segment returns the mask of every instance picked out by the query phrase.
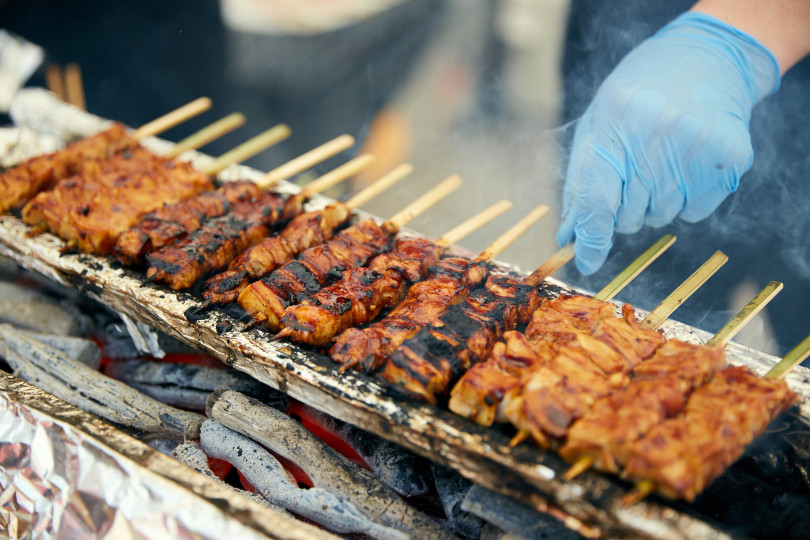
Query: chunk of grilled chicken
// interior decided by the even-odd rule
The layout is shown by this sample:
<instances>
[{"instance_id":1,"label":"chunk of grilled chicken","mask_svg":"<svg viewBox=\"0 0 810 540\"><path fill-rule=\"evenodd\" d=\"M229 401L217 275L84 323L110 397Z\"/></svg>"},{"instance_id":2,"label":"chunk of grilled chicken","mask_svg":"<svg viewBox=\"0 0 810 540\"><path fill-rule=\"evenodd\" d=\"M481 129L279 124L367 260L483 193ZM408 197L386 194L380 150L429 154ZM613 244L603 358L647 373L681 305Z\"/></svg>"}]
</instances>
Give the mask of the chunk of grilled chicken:
<instances>
[{"instance_id":1,"label":"chunk of grilled chicken","mask_svg":"<svg viewBox=\"0 0 810 540\"><path fill-rule=\"evenodd\" d=\"M380 226L374 220L366 219L346 228L326 243L315 246L304 251L299 258L286 263L265 277L252 283L241 292L237 300L241 308L256 321L275 331L280 330L280 319L289 305L302 301L318 291L324 286L340 278L343 271L361 266L374 256L387 248L391 239L391 233Z\"/></svg>"},{"instance_id":2,"label":"chunk of grilled chicken","mask_svg":"<svg viewBox=\"0 0 810 540\"><path fill-rule=\"evenodd\" d=\"M594 461L594 467L604 471L616 473L626 461L633 443L651 429L666 419L680 412L691 392L704 384L717 372L727 365L722 349L691 344L676 340L667 340L651 358L638 365L629 386L625 390L598 401L590 411L572 425L567 435L567 440L558 453L565 459L574 462L586 456Z\"/></svg>"},{"instance_id":3,"label":"chunk of grilled chicken","mask_svg":"<svg viewBox=\"0 0 810 540\"><path fill-rule=\"evenodd\" d=\"M424 277L430 265L436 262L443 248L427 240L415 238L401 238L396 241L393 251L377 255L367 266L345 271L341 279L315 293L309 298L298 304L287 307L281 322L284 328L278 336L319 348L331 344L333 338L349 328L372 321L383 310L394 306L402 300L409 284Z\"/></svg>"},{"instance_id":4,"label":"chunk of grilled chicken","mask_svg":"<svg viewBox=\"0 0 810 540\"><path fill-rule=\"evenodd\" d=\"M439 261L428 270L430 278L412 285L408 291L406 298L390 313L382 320L364 328L349 328L339 337L330 351L331 358L343 365L341 371L357 365L369 374L379 368L387 357L404 341L414 335L423 327L432 322L451 305L457 304L465 300L471 290L483 283L488 273L487 263L475 262L468 259L452 257Z\"/></svg>"},{"instance_id":5,"label":"chunk of grilled chicken","mask_svg":"<svg viewBox=\"0 0 810 540\"><path fill-rule=\"evenodd\" d=\"M337 202L323 209L304 213L293 218L278 235L269 237L250 247L235 258L229 265L227 270L210 278L205 284L202 293L205 299L214 303L223 304L236 301L240 293L254 280L278 268L293 259L305 250L330 240L334 235L336 229L346 222L352 211L343 203Z\"/></svg>"},{"instance_id":6,"label":"chunk of grilled chicken","mask_svg":"<svg viewBox=\"0 0 810 540\"><path fill-rule=\"evenodd\" d=\"M630 480L651 482L658 493L667 497L692 501L707 486L742 455L746 447L765 430L770 422L798 401L798 397L781 379L762 379L745 367L729 367L716 374L709 382L695 390L690 396L683 410L676 416L657 425L632 444L622 476Z\"/></svg>"},{"instance_id":7,"label":"chunk of grilled chicken","mask_svg":"<svg viewBox=\"0 0 810 540\"><path fill-rule=\"evenodd\" d=\"M136 224L141 217L155 210L165 203L172 204L213 188L209 177L195 170L187 163L176 163L160 158L140 147L125 151L103 162L89 162L78 175L62 180L53 190L39 193L23 208L23 220L30 225L43 226L68 241L75 241L79 250L104 255L111 253L119 235Z\"/></svg>"},{"instance_id":8,"label":"chunk of grilled chicken","mask_svg":"<svg viewBox=\"0 0 810 540\"><path fill-rule=\"evenodd\" d=\"M110 128L97 134L75 142L56 152L32 158L0 174L0 212L22 207L39 192L53 188L59 181L79 173L82 167L88 162L108 159L117 153L137 145L137 141L130 136L122 124L114 123Z\"/></svg>"},{"instance_id":9,"label":"chunk of grilled chicken","mask_svg":"<svg viewBox=\"0 0 810 540\"><path fill-rule=\"evenodd\" d=\"M220 216L228 212L234 204L244 202L258 196L262 190L252 181L236 181L227 183L214 191L202 193L191 198L174 204L166 204L161 208L144 216L135 226L122 233L117 239L113 254L120 263L130 266L135 266L142 263L146 254L174 243L200 227L206 219Z\"/></svg>"},{"instance_id":10,"label":"chunk of grilled chicken","mask_svg":"<svg viewBox=\"0 0 810 540\"><path fill-rule=\"evenodd\" d=\"M455 413L468 418L482 425L491 425L494 421L507 422L502 403L506 397L519 390L523 375L549 362L561 346L574 340L579 333L590 334L595 330L600 321L616 319L616 306L610 303L583 296L562 295L556 298L543 300L540 306L533 314L525 333L513 331L505 332L502 342L495 345L491 354L485 361L473 365L454 386L450 396L449 407Z\"/></svg>"},{"instance_id":11,"label":"chunk of grilled chicken","mask_svg":"<svg viewBox=\"0 0 810 540\"><path fill-rule=\"evenodd\" d=\"M235 205L229 214L207 220L202 226L174 245L164 247L146 256L150 266L147 272L147 278L154 281L162 281L175 290L187 289L209 272L224 268L237 254L266 237L273 227L289 218L289 214L301 210L301 201L285 201L280 194L272 192L263 192L257 198Z\"/></svg>"}]
</instances>

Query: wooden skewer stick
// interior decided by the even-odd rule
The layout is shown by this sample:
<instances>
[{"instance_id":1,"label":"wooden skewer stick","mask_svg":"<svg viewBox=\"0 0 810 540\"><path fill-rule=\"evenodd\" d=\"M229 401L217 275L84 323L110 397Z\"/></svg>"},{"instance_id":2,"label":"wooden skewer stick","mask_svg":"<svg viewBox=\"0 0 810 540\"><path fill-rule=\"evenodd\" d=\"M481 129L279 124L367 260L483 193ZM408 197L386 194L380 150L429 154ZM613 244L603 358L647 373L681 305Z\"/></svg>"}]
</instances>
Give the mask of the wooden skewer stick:
<instances>
[{"instance_id":1,"label":"wooden skewer stick","mask_svg":"<svg viewBox=\"0 0 810 540\"><path fill-rule=\"evenodd\" d=\"M561 248L531 274L524 279L524 283L536 287L540 285L544 280L552 275L574 257L573 243Z\"/></svg>"},{"instance_id":2,"label":"wooden skewer stick","mask_svg":"<svg viewBox=\"0 0 810 540\"><path fill-rule=\"evenodd\" d=\"M641 324L642 327L650 329L657 329L667 318L672 313L701 286L721 267L727 262L728 258L724 253L718 251L710 258L672 293L653 310Z\"/></svg>"},{"instance_id":3,"label":"wooden skewer stick","mask_svg":"<svg viewBox=\"0 0 810 540\"><path fill-rule=\"evenodd\" d=\"M447 232L434 242L435 244L442 247L448 247L456 243L473 232L509 210L514 205L509 201L505 200L501 200ZM508 246L510 244L505 244L504 248Z\"/></svg>"},{"instance_id":4,"label":"wooden skewer stick","mask_svg":"<svg viewBox=\"0 0 810 540\"><path fill-rule=\"evenodd\" d=\"M620 501L622 506L630 506L644 499L655 491L655 486L653 482L644 480L637 482L633 489L623 496Z\"/></svg>"},{"instance_id":5,"label":"wooden skewer stick","mask_svg":"<svg viewBox=\"0 0 810 540\"><path fill-rule=\"evenodd\" d=\"M475 262L492 260L496 253L500 253L528 230L533 225L548 213L551 209L546 205L539 205L511 228L495 242L476 257Z\"/></svg>"},{"instance_id":6,"label":"wooden skewer stick","mask_svg":"<svg viewBox=\"0 0 810 540\"><path fill-rule=\"evenodd\" d=\"M463 181L459 176L454 174L450 176L407 206L388 220L385 225L389 228L397 230L416 217L434 205L453 191L460 187Z\"/></svg>"},{"instance_id":7,"label":"wooden skewer stick","mask_svg":"<svg viewBox=\"0 0 810 540\"><path fill-rule=\"evenodd\" d=\"M327 142L268 172L262 179L257 182L263 189L280 181L288 179L349 148L354 145L355 139L349 135L345 134L337 137Z\"/></svg>"},{"instance_id":8,"label":"wooden skewer stick","mask_svg":"<svg viewBox=\"0 0 810 540\"><path fill-rule=\"evenodd\" d=\"M232 164L239 163L255 155L276 144L290 136L291 132L290 128L283 124L279 124L261 133L222 155L207 166L201 168L199 171L212 176L217 174Z\"/></svg>"},{"instance_id":9,"label":"wooden skewer stick","mask_svg":"<svg viewBox=\"0 0 810 540\"><path fill-rule=\"evenodd\" d=\"M764 376L768 378L782 378L794 367L810 356L810 336L809 336L793 349Z\"/></svg>"},{"instance_id":10,"label":"wooden skewer stick","mask_svg":"<svg viewBox=\"0 0 810 540\"><path fill-rule=\"evenodd\" d=\"M80 109L86 110L86 106L83 86L82 81L81 71L77 63L71 63L66 66L64 71L65 89L66 101Z\"/></svg>"},{"instance_id":11,"label":"wooden skewer stick","mask_svg":"<svg viewBox=\"0 0 810 540\"><path fill-rule=\"evenodd\" d=\"M237 128L243 125L246 120L244 115L240 113L232 113L184 139L175 144L171 151L164 155L171 160L176 158L186 151L200 148L208 143Z\"/></svg>"},{"instance_id":12,"label":"wooden skewer stick","mask_svg":"<svg viewBox=\"0 0 810 540\"><path fill-rule=\"evenodd\" d=\"M667 234L663 236L629 265L612 280L600 291L593 298L597 300L608 301L613 298L637 276L669 248L676 241L675 235Z\"/></svg>"},{"instance_id":13,"label":"wooden skewer stick","mask_svg":"<svg viewBox=\"0 0 810 540\"><path fill-rule=\"evenodd\" d=\"M212 105L211 99L207 97L201 97L166 114L140 127L133 132L133 138L138 139L156 135L208 110Z\"/></svg>"},{"instance_id":14,"label":"wooden skewer stick","mask_svg":"<svg viewBox=\"0 0 810 540\"><path fill-rule=\"evenodd\" d=\"M357 209L407 176L413 171L413 165L406 163L400 165L385 175L350 198L345 204L351 209Z\"/></svg>"},{"instance_id":15,"label":"wooden skewer stick","mask_svg":"<svg viewBox=\"0 0 810 540\"><path fill-rule=\"evenodd\" d=\"M708 346L723 347L755 316L783 289L783 283L774 281L767 286L725 325L714 336L707 344Z\"/></svg>"},{"instance_id":16,"label":"wooden skewer stick","mask_svg":"<svg viewBox=\"0 0 810 540\"><path fill-rule=\"evenodd\" d=\"M375 156L368 154L362 154L317 178L302 188L300 194L307 198L313 194L320 193L349 178L352 177L365 170L376 160Z\"/></svg>"},{"instance_id":17,"label":"wooden skewer stick","mask_svg":"<svg viewBox=\"0 0 810 540\"><path fill-rule=\"evenodd\" d=\"M387 234L394 234L411 220L430 208L448 195L462 184L462 180L459 176L454 174L438 184L408 205L394 216L382 224L381 227ZM249 322L244 325L241 331L246 332L261 322L263 322L254 316ZM284 337L283 331L276 334L271 340L274 341ZM396 173L402 168L397 168L388 175ZM375 183L380 183L386 178L383 178ZM410 172L407 167L402 170Z\"/></svg>"},{"instance_id":18,"label":"wooden skewer stick","mask_svg":"<svg viewBox=\"0 0 810 540\"><path fill-rule=\"evenodd\" d=\"M66 96L61 67L55 63L50 63L46 69L46 84L49 90L58 98L63 101L66 101Z\"/></svg>"}]
</instances>

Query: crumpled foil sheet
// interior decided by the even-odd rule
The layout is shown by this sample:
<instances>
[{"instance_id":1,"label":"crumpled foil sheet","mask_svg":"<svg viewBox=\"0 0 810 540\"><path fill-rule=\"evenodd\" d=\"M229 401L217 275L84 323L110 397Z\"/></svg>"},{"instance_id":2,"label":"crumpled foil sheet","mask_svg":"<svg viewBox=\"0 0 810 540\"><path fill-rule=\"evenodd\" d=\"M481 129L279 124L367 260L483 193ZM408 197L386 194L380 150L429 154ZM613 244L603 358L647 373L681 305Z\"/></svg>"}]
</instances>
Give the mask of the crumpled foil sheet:
<instances>
[{"instance_id":1,"label":"crumpled foil sheet","mask_svg":"<svg viewBox=\"0 0 810 540\"><path fill-rule=\"evenodd\" d=\"M7 375L0 377L0 469L0 532L0 538L85 538L116 539L165 538L258 539L268 537L241 523L215 505L114 451L67 421L42 412L52 407L55 398ZM67 406L60 410L74 415L77 422L86 422L87 413ZM324 536L304 530L299 534L282 536L288 538L311 538ZM187 474L201 476L188 468Z\"/></svg>"},{"instance_id":2,"label":"crumpled foil sheet","mask_svg":"<svg viewBox=\"0 0 810 540\"><path fill-rule=\"evenodd\" d=\"M7 112L14 95L27 81L42 62L45 56L44 49L18 36L12 34L5 30L0 30L0 111Z\"/></svg>"}]
</instances>

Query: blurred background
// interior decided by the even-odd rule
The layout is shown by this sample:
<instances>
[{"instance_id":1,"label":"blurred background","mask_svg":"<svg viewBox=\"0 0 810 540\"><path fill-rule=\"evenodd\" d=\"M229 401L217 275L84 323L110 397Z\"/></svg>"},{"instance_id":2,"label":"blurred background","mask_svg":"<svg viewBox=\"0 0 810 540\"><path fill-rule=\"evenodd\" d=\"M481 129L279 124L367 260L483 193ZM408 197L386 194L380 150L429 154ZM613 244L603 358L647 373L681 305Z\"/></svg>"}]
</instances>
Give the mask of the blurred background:
<instances>
[{"instance_id":1,"label":"blurred background","mask_svg":"<svg viewBox=\"0 0 810 540\"><path fill-rule=\"evenodd\" d=\"M175 141L236 110L248 116L246 125L201 149L215 156L280 122L293 128L290 139L245 162L264 172L344 132L355 136L359 144L344 155L326 162L312 174L322 173L362 150L379 156L372 170L331 196L343 197L405 160L415 164L415 174L363 209L382 217L390 216L420 193L453 172L465 179L464 188L409 224L409 228L434 238L501 198L512 200L514 208L489 226L463 240L460 245L474 252L480 251L539 203L549 204L553 211L498 258L530 272L558 249L554 237L558 225L565 142L571 126L565 123L562 69L570 0L142 0L137 2L30 0L0 0L0 26L44 48L46 59L27 84L44 87L47 65L77 63L81 69L88 111L135 127L201 95L213 98L213 110L162 135ZM759 291L759 283L736 283L729 305L718 305L717 299L695 295L692 309L677 311L675 318L713 332ZM596 277L584 278L567 268L556 275L593 291L604 286L623 265L643 251L661 232L623 246ZM619 295L645 309L652 309L673 287L650 274ZM779 353L766 316L758 319L736 340L767 352ZM666 256L678 261L685 270L671 273L676 285L715 250L682 256L690 247L677 245ZM671 14L663 12L661 21L649 23L638 36L664 23ZM598 83L597 74L585 78L591 95ZM637 38L625 39L624 51ZM614 18L621 24L620 9ZM619 59L624 48L615 48Z\"/></svg>"}]
</instances>

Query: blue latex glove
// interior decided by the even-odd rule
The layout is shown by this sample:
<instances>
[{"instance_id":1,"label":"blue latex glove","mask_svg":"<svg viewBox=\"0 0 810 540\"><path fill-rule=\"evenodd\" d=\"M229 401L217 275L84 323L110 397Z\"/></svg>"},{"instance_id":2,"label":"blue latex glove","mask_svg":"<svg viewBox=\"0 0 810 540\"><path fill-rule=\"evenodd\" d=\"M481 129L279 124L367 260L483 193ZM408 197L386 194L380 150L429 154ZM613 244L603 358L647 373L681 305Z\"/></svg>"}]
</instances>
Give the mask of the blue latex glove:
<instances>
[{"instance_id":1,"label":"blue latex glove","mask_svg":"<svg viewBox=\"0 0 810 540\"><path fill-rule=\"evenodd\" d=\"M778 64L771 52L750 36L710 16L687 11L629 53L603 83L577 126L564 189L563 220L556 239L561 246L575 240L576 263L581 273L590 274L601 268L612 245L613 232L633 233L644 225L663 226L678 217L692 223L708 217L728 195L737 189L740 176L750 168L754 159L748 128L753 105L778 88L781 78Z\"/></svg>"}]
</instances>

